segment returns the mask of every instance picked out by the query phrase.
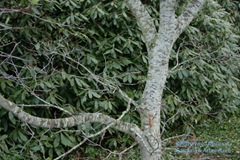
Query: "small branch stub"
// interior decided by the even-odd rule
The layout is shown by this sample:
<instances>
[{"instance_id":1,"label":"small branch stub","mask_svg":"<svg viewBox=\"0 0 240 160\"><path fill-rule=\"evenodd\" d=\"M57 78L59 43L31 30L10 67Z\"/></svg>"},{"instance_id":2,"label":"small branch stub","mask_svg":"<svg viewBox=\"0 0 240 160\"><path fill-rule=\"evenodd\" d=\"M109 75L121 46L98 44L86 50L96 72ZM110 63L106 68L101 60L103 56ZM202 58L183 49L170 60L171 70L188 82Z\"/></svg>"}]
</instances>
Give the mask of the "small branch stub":
<instances>
[{"instance_id":1,"label":"small branch stub","mask_svg":"<svg viewBox=\"0 0 240 160\"><path fill-rule=\"evenodd\" d=\"M154 127L153 126L153 115L151 114L148 115L149 123L150 128Z\"/></svg>"}]
</instances>

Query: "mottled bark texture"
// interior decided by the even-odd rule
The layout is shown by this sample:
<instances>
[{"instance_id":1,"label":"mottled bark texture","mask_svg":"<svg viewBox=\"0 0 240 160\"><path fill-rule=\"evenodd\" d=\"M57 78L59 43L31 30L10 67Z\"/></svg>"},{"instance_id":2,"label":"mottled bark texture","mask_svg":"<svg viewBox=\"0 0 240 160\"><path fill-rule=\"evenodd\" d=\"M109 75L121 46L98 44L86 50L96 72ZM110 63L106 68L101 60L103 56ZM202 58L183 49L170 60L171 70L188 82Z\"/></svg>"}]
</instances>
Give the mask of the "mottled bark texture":
<instances>
[{"instance_id":1,"label":"mottled bark texture","mask_svg":"<svg viewBox=\"0 0 240 160\"><path fill-rule=\"evenodd\" d=\"M129 8L135 16L144 37L144 40L148 50L149 61L149 65L147 79L139 110L141 117L143 135L145 144L140 144L141 158L143 160L157 160L161 159L162 151L161 142L160 127L160 122L161 118L160 116L163 90L165 85L168 74L168 65L169 59L173 44L180 35L185 28L187 27L201 7L204 4L205 0L192 0L185 9L179 17L176 16L175 11L177 4L177 0L160 0L160 5L159 18L160 24L159 28L155 28L153 21L148 13L139 0L125 0Z\"/></svg>"},{"instance_id":2,"label":"mottled bark texture","mask_svg":"<svg viewBox=\"0 0 240 160\"><path fill-rule=\"evenodd\" d=\"M162 153L160 129L160 123L161 117L160 117L162 98L163 91L168 73L168 63L173 44L185 28L187 27L201 7L204 4L205 0L192 0L178 18L175 13L177 2L176 0L160 0L160 6L159 17L160 25L157 29L152 18L140 0L124 0L128 7L135 17L143 36L148 51L149 61L149 66L146 84L138 111L141 116L141 130L137 125L121 121L100 113L83 113L66 118L54 119L39 118L31 115L25 112L15 104L9 101L0 95L0 106L11 112L18 117L21 121L41 127L50 128L61 128L74 126L86 122L98 122L102 124L109 125L113 128L131 135L138 143L140 148L142 160L160 160Z\"/></svg>"},{"instance_id":3,"label":"mottled bark texture","mask_svg":"<svg viewBox=\"0 0 240 160\"><path fill-rule=\"evenodd\" d=\"M0 106L7 110L11 112L16 116L23 122L25 122L32 125L38 126L44 128L65 128L75 126L84 123L89 122L94 123L92 122L97 122L102 124L109 125L113 128L120 131L130 135L137 141L141 141L141 137L139 137L139 134L141 134L141 131L137 125L130 123L123 122L119 120L110 117L110 116L102 114L103 113L81 113L76 115L70 116L72 117L54 119L42 118L31 115L23 110L23 109L19 107L14 103L6 99L1 95L0 96Z\"/></svg>"}]
</instances>

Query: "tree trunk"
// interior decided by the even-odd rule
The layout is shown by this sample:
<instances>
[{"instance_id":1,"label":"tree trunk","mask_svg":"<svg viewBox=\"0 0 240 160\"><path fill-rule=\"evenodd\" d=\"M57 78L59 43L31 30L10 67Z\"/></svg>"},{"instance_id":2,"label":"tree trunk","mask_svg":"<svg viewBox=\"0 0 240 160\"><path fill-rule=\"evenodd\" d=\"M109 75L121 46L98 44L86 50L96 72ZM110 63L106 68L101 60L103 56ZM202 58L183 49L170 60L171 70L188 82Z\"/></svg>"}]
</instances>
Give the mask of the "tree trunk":
<instances>
[{"instance_id":1,"label":"tree trunk","mask_svg":"<svg viewBox=\"0 0 240 160\"><path fill-rule=\"evenodd\" d=\"M170 37L170 33L168 38L160 36L149 50L149 68L148 77L142 99L140 109L141 118L144 141L148 144L140 144L140 152L142 160L160 160L162 152L160 128L160 123L161 119L160 114L162 107L162 96L164 88L168 74L168 63L170 54L172 47L173 41Z\"/></svg>"},{"instance_id":2,"label":"tree trunk","mask_svg":"<svg viewBox=\"0 0 240 160\"><path fill-rule=\"evenodd\" d=\"M150 153L144 146L140 145L140 152L141 160L161 160L161 156L162 156L161 152L156 152Z\"/></svg>"}]
</instances>

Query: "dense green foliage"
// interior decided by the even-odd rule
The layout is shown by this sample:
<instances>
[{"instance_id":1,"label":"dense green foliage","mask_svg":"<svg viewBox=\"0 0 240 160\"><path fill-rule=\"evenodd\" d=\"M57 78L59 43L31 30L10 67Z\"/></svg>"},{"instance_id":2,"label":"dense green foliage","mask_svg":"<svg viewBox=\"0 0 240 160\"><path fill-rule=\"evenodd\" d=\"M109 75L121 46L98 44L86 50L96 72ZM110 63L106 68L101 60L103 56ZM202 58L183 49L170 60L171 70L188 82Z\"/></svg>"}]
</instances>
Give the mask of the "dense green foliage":
<instances>
[{"instance_id":1,"label":"dense green foliage","mask_svg":"<svg viewBox=\"0 0 240 160\"><path fill-rule=\"evenodd\" d=\"M11 52L19 58L11 57L4 57L1 66L3 76L1 80L1 92L7 97L18 104L43 104L40 98L54 105L56 105L72 113L83 112L95 112L100 111L115 117L125 109L126 104L123 104L122 97L115 91L119 86L132 97L139 98L142 90L138 85L144 83L144 77L146 70L147 58L137 25L123 4L119 2L105 3L99 3L95 1L79 2L76 4L72 1L58 1L53 2L39 2L38 6L27 6L28 3L21 2L21 8L32 8L24 12L2 13L2 18L5 19L5 33L1 34L4 55L8 55ZM30 137L27 126L17 122L17 121L11 114L1 110L1 117L9 117L12 124L6 119L1 119L2 133L9 134L9 138L14 137L13 141L9 140L7 146L11 147L13 142L19 143L14 149L9 148L11 156L19 156L15 153L19 151L21 156L25 159L29 157L41 155L39 158L55 157L67 151L68 147L72 147L78 143L81 139L80 134L83 130L85 134L93 133L102 128L97 124L84 124L74 128L76 130L73 135L67 132L55 134L39 129L30 129L39 135L46 133L44 136L33 136L34 140L27 141ZM67 116L67 115L57 109L43 107L29 108L24 108L34 115L53 118ZM104 136L104 142L100 145L112 148L119 146L121 151L132 142L127 138L118 140L117 137L112 138L113 131L111 131ZM81 156L102 157L107 155L97 153L93 154L92 147L85 147L80 150ZM104 80L108 84L114 85L112 88L107 85L102 85L93 80L93 76L87 72L84 66L93 73ZM137 115L133 112L125 117L126 121L137 121ZM6 2L2 5L9 8L13 8L19 6L16 2L12 4ZM100 138L93 141L96 142L100 141ZM86 154L82 156L82 152Z\"/></svg>"},{"instance_id":2,"label":"dense green foliage","mask_svg":"<svg viewBox=\"0 0 240 160\"><path fill-rule=\"evenodd\" d=\"M0 2L0 20L0 93L17 104L23 105L39 105L34 107L24 106L25 110L34 115L51 118L68 116L68 112L63 112L56 108L42 105L47 104L56 105L73 114L79 112L102 112L117 118L127 106L118 91L119 87L133 99L139 100L143 91L147 72L147 53L136 22L122 1L72 0L39 1L35 0L8 1L4 0ZM163 118L167 119L175 114L168 129L172 132L171 126L184 125L189 130L193 122L197 123L206 115L216 116L220 119L228 113L234 113L239 111L239 80L235 77L239 77L239 24L239 1L224 1L219 3L209 0L203 9L175 43L170 62L170 73L164 94ZM98 124L85 124L65 130L49 130L41 129L21 123L10 113L0 109L0 157L4 159L14 158L19 159L45 159L59 156L81 141L84 134L94 133L103 127ZM131 137L109 130L107 134L92 139L85 144L77 151L68 157L70 159L77 156L96 158L106 157L109 153L106 149L100 153L93 151L97 148L106 147L119 152L130 146L132 142ZM154 18L156 27L158 23L157 14L158 9L157 1L145 1L149 11ZM139 116L133 108L124 118L125 121L139 124ZM180 12L185 5L180 6L176 12ZM96 77L100 79L103 84L96 81ZM95 147L95 143L100 145Z\"/></svg>"},{"instance_id":3,"label":"dense green foliage","mask_svg":"<svg viewBox=\"0 0 240 160\"><path fill-rule=\"evenodd\" d=\"M166 102L166 112L173 111L172 114L174 114L176 108L178 107L179 115L196 123L201 119L203 115L207 114L212 116L216 116L221 120L228 112L235 113L239 111L239 79L235 79L239 76L239 28L234 23L239 23L239 14L235 17L231 17L229 13L218 3L213 1L209 1L195 19L195 21L186 29L184 33L177 41L174 47L175 49L172 54L170 67L174 67L171 71L170 77L167 86L171 91L167 89L164 96L168 95ZM236 1L230 3L235 11L239 3ZM186 121L188 124L189 120Z\"/></svg>"}]
</instances>

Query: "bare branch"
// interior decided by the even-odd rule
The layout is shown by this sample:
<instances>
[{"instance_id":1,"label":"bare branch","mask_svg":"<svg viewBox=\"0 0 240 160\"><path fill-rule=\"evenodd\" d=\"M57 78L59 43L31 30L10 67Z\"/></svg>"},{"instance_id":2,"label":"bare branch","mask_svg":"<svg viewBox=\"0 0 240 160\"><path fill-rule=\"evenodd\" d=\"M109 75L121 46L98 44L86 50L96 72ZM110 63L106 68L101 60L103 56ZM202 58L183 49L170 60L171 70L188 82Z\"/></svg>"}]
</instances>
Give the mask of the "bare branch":
<instances>
[{"instance_id":1,"label":"bare branch","mask_svg":"<svg viewBox=\"0 0 240 160\"><path fill-rule=\"evenodd\" d=\"M65 153L61 155L55 159L53 160L57 160L65 156L70 153L74 150L81 146L84 142L90 138L95 137L101 134L114 125L116 123L111 123L109 124L105 127L96 133L94 134L86 135L85 139L80 143L75 146ZM124 115L130 110L131 102L130 100L127 108L124 112L122 112L121 116L116 120L119 121L124 117Z\"/></svg>"},{"instance_id":2,"label":"bare branch","mask_svg":"<svg viewBox=\"0 0 240 160\"><path fill-rule=\"evenodd\" d=\"M118 90L119 92L127 102L131 101L132 104L137 108L139 108L139 106L136 101L135 101L131 98L123 91L115 84L111 82L104 78L94 74L95 73L93 73L85 66L81 63L75 60L68 56L67 56L65 57L64 57L80 66L84 69L90 74L93 79L104 86L108 87L113 90ZM59 53L58 55L60 55Z\"/></svg>"},{"instance_id":3,"label":"bare branch","mask_svg":"<svg viewBox=\"0 0 240 160\"><path fill-rule=\"evenodd\" d=\"M80 30L83 29L83 26L79 27L79 26L70 25L66 25L61 23L56 22L53 20L49 20L41 17L34 14L33 14L26 12L20 12L22 13L29 16L36 18L44 22L46 22L52 24L58 25L60 27L66 27L78 29Z\"/></svg>"},{"instance_id":4,"label":"bare branch","mask_svg":"<svg viewBox=\"0 0 240 160\"><path fill-rule=\"evenodd\" d=\"M41 118L34 116L31 115L23 110L15 104L6 99L2 96L0 94L0 106L1 106L5 109L11 112L16 116L23 122L33 125L45 128L63 128L75 126L86 122L99 122L99 123L107 125L111 124L111 127L115 129L126 133L134 136L133 132L137 131L141 131L137 125L125 122L120 121L120 120L123 116L129 109L129 106L126 111L119 117L121 118L117 119L115 119L107 115L100 113L80 113L80 114L65 118L53 119Z\"/></svg>"},{"instance_id":5,"label":"bare branch","mask_svg":"<svg viewBox=\"0 0 240 160\"><path fill-rule=\"evenodd\" d=\"M89 139L87 138L86 138L78 144L76 145L72 148L66 152L54 159L54 160L58 160L63 157L70 153L74 150L81 146L83 144Z\"/></svg>"},{"instance_id":6,"label":"bare branch","mask_svg":"<svg viewBox=\"0 0 240 160\"><path fill-rule=\"evenodd\" d=\"M145 140L143 133L140 129L136 124L124 122L120 121L127 112L129 111L130 107L130 101L127 108L118 119L115 119L107 115L100 113L82 113L65 118L51 119L45 118L41 118L34 116L31 115L23 110L15 104L6 99L1 95L0 96L0 106L1 106L5 109L11 112L16 116L23 122L44 128L63 128L75 126L84 123L88 122L93 123L95 122L103 124L108 126L105 127L100 131L94 134L87 136L87 138L90 138L99 135L110 127L130 135L140 144L141 144L146 147L148 151L152 151L151 150ZM82 144L77 144L70 152L76 148Z\"/></svg>"},{"instance_id":7,"label":"bare branch","mask_svg":"<svg viewBox=\"0 0 240 160\"><path fill-rule=\"evenodd\" d=\"M193 19L197 13L201 8L205 2L207 0L192 0L185 9L182 13L178 18L177 34L176 36L177 38L190 23Z\"/></svg>"},{"instance_id":8,"label":"bare branch","mask_svg":"<svg viewBox=\"0 0 240 160\"><path fill-rule=\"evenodd\" d=\"M46 101L35 94L35 93L31 91L29 92L39 100L45 103L45 104L57 109L70 115L72 115L72 113L67 110L60 107L52 104ZM25 88L28 88L25 86L24 84Z\"/></svg>"},{"instance_id":9,"label":"bare branch","mask_svg":"<svg viewBox=\"0 0 240 160\"><path fill-rule=\"evenodd\" d=\"M19 13L23 12L30 11L33 9L31 8L24 8L18 9L4 8L0 8L0 13L8 13L21 12Z\"/></svg>"},{"instance_id":10,"label":"bare branch","mask_svg":"<svg viewBox=\"0 0 240 160\"><path fill-rule=\"evenodd\" d=\"M132 13L135 17L137 21L144 38L144 42L145 42L148 48L153 44L156 36L157 31L152 18L140 0L125 0L126 3L128 7Z\"/></svg>"}]
</instances>

